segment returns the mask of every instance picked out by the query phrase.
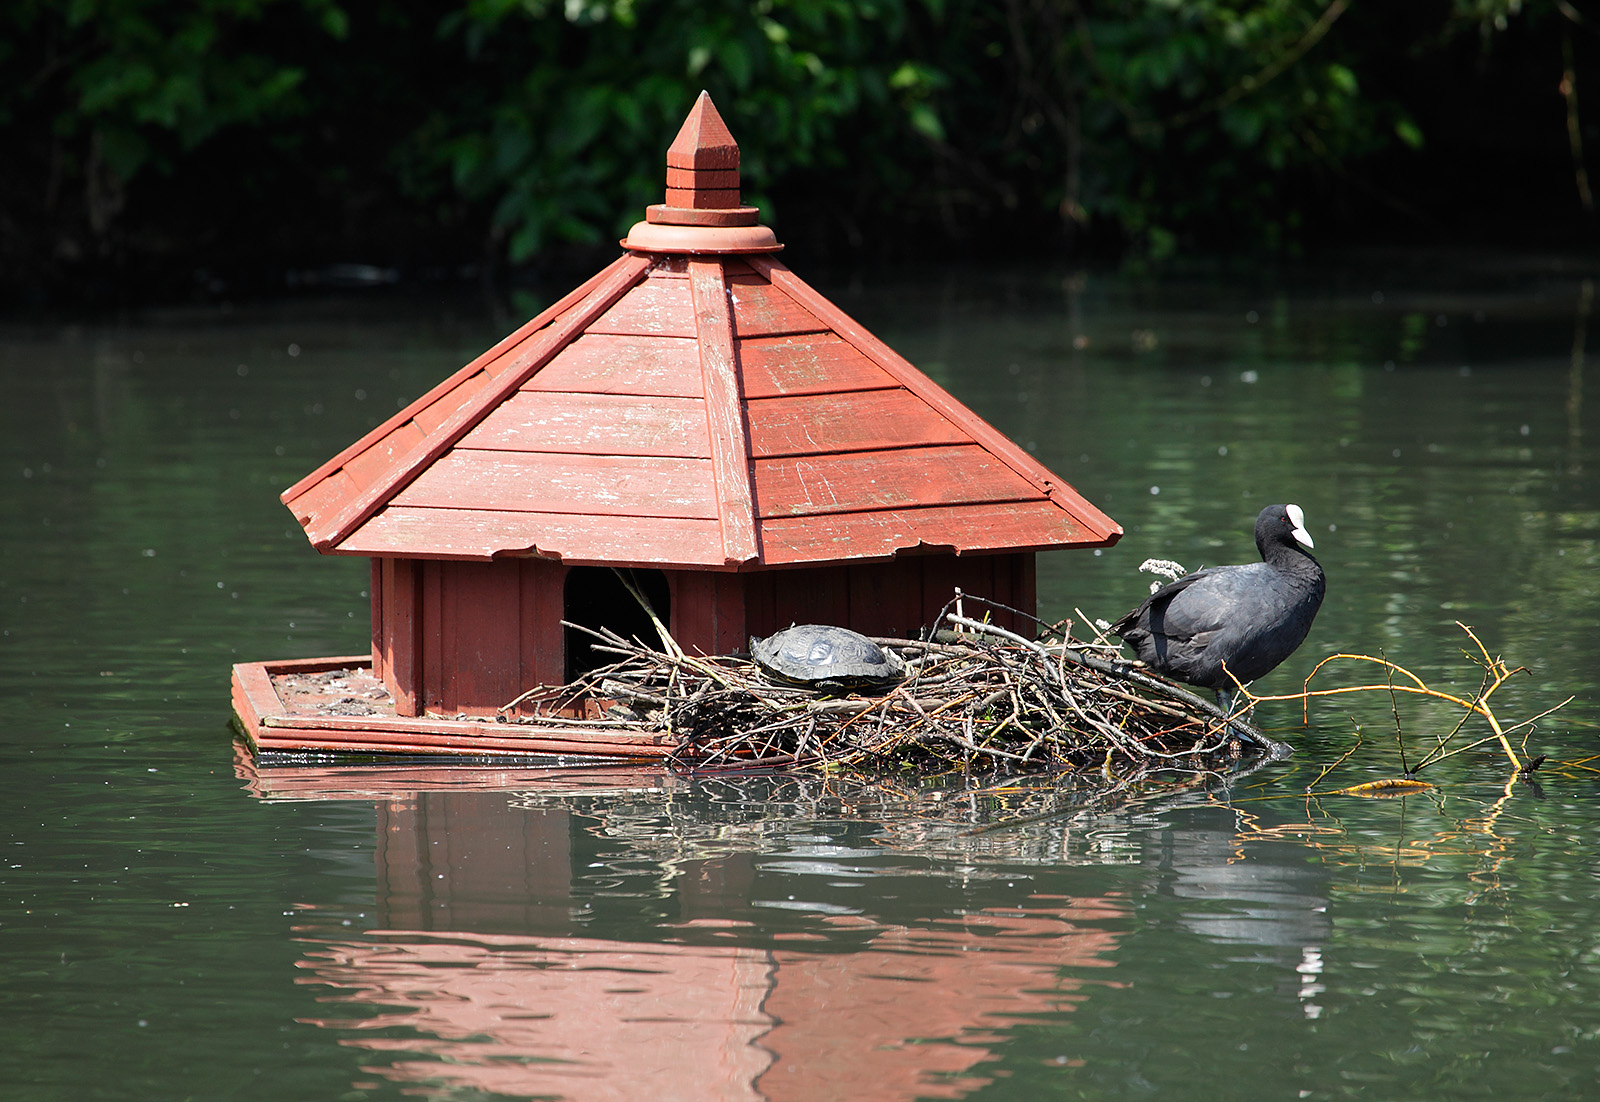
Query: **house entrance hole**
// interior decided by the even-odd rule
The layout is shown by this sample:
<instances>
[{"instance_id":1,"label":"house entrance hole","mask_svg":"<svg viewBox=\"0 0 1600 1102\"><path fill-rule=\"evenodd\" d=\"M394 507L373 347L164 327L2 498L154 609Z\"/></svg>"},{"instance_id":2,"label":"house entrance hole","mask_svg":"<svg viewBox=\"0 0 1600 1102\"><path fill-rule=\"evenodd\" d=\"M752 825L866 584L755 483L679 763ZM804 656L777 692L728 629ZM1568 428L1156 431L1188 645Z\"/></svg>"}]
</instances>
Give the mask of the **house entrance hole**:
<instances>
[{"instance_id":1,"label":"house entrance hole","mask_svg":"<svg viewBox=\"0 0 1600 1102\"><path fill-rule=\"evenodd\" d=\"M564 583L564 619L571 623L611 630L627 639L636 639L653 648L660 648L659 636L648 615L611 567L570 567ZM568 627L564 629L565 679L570 682L592 670L619 660L620 656L591 649L597 640L587 633ZM622 572L643 595L663 624L670 625L670 588L665 573L652 569L633 569Z\"/></svg>"}]
</instances>

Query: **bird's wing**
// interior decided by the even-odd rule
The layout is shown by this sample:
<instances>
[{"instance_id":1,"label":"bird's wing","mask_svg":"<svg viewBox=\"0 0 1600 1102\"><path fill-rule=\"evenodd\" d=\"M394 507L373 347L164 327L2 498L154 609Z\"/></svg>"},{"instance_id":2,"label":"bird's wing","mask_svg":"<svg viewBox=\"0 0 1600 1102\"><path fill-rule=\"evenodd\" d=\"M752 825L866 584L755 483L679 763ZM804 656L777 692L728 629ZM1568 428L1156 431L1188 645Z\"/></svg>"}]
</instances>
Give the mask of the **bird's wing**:
<instances>
[{"instance_id":1,"label":"bird's wing","mask_svg":"<svg viewBox=\"0 0 1600 1102\"><path fill-rule=\"evenodd\" d=\"M1173 596L1185 589L1210 571L1202 570L1182 577L1157 589L1140 604L1113 623L1110 629L1112 633L1120 636L1139 627L1139 621L1147 611L1165 606Z\"/></svg>"},{"instance_id":2,"label":"bird's wing","mask_svg":"<svg viewBox=\"0 0 1600 1102\"><path fill-rule=\"evenodd\" d=\"M1187 638L1195 647L1204 647L1230 626L1237 627L1237 617L1229 614L1244 596L1257 590L1260 583L1259 563L1239 566L1215 567L1188 575L1164 587L1150 597L1153 624L1159 611L1161 623L1160 632L1170 638Z\"/></svg>"}]
</instances>

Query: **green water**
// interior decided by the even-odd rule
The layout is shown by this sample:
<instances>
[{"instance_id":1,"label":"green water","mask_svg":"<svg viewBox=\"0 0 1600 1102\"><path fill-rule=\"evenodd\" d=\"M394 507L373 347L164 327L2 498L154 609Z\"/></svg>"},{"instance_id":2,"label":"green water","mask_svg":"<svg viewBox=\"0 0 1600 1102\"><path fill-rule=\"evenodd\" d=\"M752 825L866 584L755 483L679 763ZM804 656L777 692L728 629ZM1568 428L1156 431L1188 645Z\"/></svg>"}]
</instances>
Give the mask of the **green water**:
<instances>
[{"instance_id":1,"label":"green water","mask_svg":"<svg viewBox=\"0 0 1600 1102\"><path fill-rule=\"evenodd\" d=\"M1600 905L1596 719L1600 430L1584 275L1540 259L1490 264L1446 257L1406 268L1373 264L1317 277L1141 279L974 269L813 282L1126 526L1118 548L1042 557L1040 595L1047 614L1115 617L1145 592L1144 557L1176 558L1191 567L1249 558L1252 517L1270 500L1304 506L1330 592L1307 646L1257 689L1291 693L1321 656L1382 653L1446 692L1477 688L1468 623L1490 651L1526 668L1492 700L1508 724L1577 696L1527 736L1527 752L1549 755L1533 786L1516 780L1493 742L1424 769L1436 790L1395 800L1304 794L1325 768L1320 792L1401 771L1388 695L1320 701L1302 728L1297 705L1264 704L1257 715L1298 753L1224 790L1151 789L1097 802L1085 791L908 794L792 778L686 780L649 774L257 769L237 757L228 723L228 665L235 660L360 652L367 645L366 563L313 554L276 494L512 327L466 304L339 301L155 315L116 325L10 327L0 334L0 845L0 1079L8 1099L741 1098L1592 1098L1600 1081ZM1408 762L1458 721L1444 704L1399 700ZM1044 808L1062 813L986 833L968 828ZM1489 733L1474 720L1453 746Z\"/></svg>"}]
</instances>

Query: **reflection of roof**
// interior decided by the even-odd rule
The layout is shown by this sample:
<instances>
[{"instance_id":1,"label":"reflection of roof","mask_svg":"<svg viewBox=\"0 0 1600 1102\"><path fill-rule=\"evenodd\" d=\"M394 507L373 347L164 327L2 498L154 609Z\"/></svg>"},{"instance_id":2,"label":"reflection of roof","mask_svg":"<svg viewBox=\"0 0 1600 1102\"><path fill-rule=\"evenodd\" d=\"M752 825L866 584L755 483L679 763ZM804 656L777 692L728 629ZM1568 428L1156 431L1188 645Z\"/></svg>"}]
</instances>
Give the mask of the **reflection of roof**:
<instances>
[{"instance_id":1,"label":"reflection of roof","mask_svg":"<svg viewBox=\"0 0 1600 1102\"><path fill-rule=\"evenodd\" d=\"M669 154L669 198L634 229L623 257L283 494L318 550L349 554L482 559L504 554L539 554L576 562L732 567L879 559L922 546L969 552L1109 544L1121 533L1114 522L768 255L776 245L751 208L738 207L737 150L704 96Z\"/></svg>"},{"instance_id":2,"label":"reflection of roof","mask_svg":"<svg viewBox=\"0 0 1600 1102\"><path fill-rule=\"evenodd\" d=\"M852 952L818 952L796 947L679 944L450 930L374 930L359 938L322 940L310 934L301 967L334 992L322 1001L397 1008L344 1020L335 1014L303 1021L346 1034L342 1043L387 1055L369 1069L397 1082L425 1082L513 1096L575 1099L763 1099L772 1102L842 1098L873 1102L964 1096L993 1081L982 1066L1013 1038L1015 1025L1070 1013L1085 997L1083 972L1112 966L1119 936L1100 924L1125 917L1125 903L1091 898L1048 909L982 911L915 926L882 926L865 916L844 921L874 936ZM713 925L738 927L744 923L712 918Z\"/></svg>"}]
</instances>

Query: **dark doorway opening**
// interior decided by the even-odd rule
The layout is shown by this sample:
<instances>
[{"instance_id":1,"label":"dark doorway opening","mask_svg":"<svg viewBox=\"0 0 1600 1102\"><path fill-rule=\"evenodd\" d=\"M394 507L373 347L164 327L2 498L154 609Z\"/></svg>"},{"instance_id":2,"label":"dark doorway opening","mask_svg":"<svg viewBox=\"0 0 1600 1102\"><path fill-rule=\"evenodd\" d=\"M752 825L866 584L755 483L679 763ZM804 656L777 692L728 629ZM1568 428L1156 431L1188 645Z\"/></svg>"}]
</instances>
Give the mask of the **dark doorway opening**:
<instances>
[{"instance_id":1,"label":"dark doorway opening","mask_svg":"<svg viewBox=\"0 0 1600 1102\"><path fill-rule=\"evenodd\" d=\"M628 639L637 639L647 645L660 648L659 637L648 615L613 568L580 566L569 569L564 585L564 620L587 627L608 629ZM591 635L567 626L564 630L565 680L570 682L592 670L619 660L619 656L591 648L598 641ZM664 572L652 569L631 569L620 571L645 598L663 624L670 624L670 588Z\"/></svg>"}]
</instances>

